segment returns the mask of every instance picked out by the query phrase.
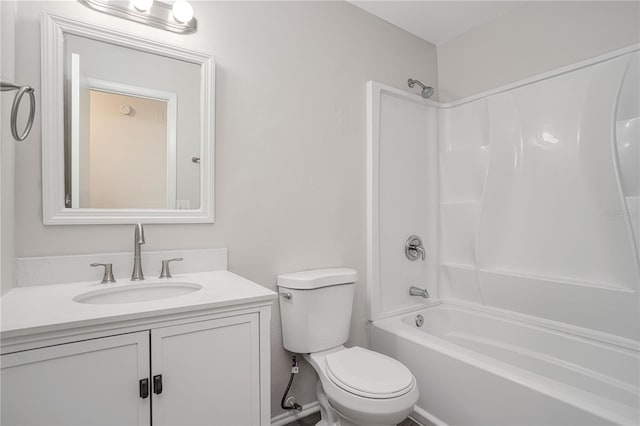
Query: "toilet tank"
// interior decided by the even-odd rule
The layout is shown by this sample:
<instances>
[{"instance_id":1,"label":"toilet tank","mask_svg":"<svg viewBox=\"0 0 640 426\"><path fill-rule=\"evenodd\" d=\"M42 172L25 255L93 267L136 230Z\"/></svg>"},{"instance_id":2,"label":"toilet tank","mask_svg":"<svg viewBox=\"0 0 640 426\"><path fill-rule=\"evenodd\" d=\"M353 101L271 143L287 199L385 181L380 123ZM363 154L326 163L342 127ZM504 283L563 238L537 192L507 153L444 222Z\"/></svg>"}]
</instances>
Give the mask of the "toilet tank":
<instances>
[{"instance_id":1,"label":"toilet tank","mask_svg":"<svg viewBox=\"0 0 640 426\"><path fill-rule=\"evenodd\" d=\"M277 281L279 291L283 344L288 351L296 353L311 353L326 350L343 344L348 340L357 272L353 269L343 268L333 268L331 269L317 269L279 275Z\"/></svg>"}]
</instances>

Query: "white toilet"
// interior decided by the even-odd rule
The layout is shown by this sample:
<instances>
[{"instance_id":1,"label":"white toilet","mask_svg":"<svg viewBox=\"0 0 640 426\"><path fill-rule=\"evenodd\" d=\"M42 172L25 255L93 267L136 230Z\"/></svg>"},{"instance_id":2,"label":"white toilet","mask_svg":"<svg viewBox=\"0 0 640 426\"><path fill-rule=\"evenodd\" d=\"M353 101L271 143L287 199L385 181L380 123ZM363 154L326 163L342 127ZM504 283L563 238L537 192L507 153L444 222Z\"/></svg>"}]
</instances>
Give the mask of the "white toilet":
<instances>
[{"instance_id":1,"label":"white toilet","mask_svg":"<svg viewBox=\"0 0 640 426\"><path fill-rule=\"evenodd\" d=\"M369 426L396 425L411 413L418 398L418 389L415 379L409 370L400 362L382 354L358 347L347 348L342 345L348 340L357 271L345 268L311 270L286 274L278 276L283 337L283 345L289 352L304 354L304 358L312 365L318 376L317 393L322 419L316 426L347 426L356 425Z\"/></svg>"}]
</instances>

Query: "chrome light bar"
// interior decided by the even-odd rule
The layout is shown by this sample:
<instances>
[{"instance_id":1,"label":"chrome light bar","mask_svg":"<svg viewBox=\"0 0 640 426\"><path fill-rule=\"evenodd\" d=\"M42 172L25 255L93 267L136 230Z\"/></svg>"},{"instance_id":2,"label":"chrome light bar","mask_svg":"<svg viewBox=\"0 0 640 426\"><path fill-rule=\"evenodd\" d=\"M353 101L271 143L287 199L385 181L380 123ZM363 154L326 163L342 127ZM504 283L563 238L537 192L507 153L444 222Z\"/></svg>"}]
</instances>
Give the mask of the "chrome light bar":
<instances>
[{"instance_id":1,"label":"chrome light bar","mask_svg":"<svg viewBox=\"0 0 640 426\"><path fill-rule=\"evenodd\" d=\"M172 9L172 5L156 0L147 11L140 11L133 6L133 2L125 1L91 0L77 0L82 4L94 10L104 13L172 32L183 34L194 33L197 29L197 20L193 18L187 22L183 23L177 20L174 16Z\"/></svg>"}]
</instances>

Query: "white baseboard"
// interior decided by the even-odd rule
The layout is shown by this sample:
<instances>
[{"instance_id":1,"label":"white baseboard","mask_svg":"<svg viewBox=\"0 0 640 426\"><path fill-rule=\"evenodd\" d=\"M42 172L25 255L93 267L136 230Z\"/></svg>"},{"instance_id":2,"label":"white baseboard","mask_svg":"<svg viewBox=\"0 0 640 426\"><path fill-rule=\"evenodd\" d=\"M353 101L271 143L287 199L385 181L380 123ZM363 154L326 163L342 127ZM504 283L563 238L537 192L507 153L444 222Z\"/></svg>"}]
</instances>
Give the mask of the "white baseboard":
<instances>
[{"instance_id":1,"label":"white baseboard","mask_svg":"<svg viewBox=\"0 0 640 426\"><path fill-rule=\"evenodd\" d=\"M409 417L416 422L424 426L447 426L447 424L441 420L425 410L421 408L416 405L413 413Z\"/></svg>"},{"instance_id":2,"label":"white baseboard","mask_svg":"<svg viewBox=\"0 0 640 426\"><path fill-rule=\"evenodd\" d=\"M304 405L302 411L290 410L286 412L276 416L271 419L271 426L283 426L298 419L302 418L319 411L320 407L318 401L315 401Z\"/></svg>"}]
</instances>

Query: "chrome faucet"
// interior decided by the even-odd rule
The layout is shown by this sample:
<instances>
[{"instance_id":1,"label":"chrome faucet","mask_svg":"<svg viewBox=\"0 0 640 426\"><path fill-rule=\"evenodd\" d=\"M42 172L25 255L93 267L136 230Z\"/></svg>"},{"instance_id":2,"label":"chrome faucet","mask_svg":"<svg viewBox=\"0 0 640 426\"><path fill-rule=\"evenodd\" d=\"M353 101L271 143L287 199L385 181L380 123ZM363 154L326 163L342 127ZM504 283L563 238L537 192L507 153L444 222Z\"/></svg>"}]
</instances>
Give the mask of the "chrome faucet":
<instances>
[{"instance_id":1,"label":"chrome faucet","mask_svg":"<svg viewBox=\"0 0 640 426\"><path fill-rule=\"evenodd\" d=\"M144 280L144 275L142 270L141 259L141 245L146 243L145 242L143 225L139 223L135 225L134 236L134 264L131 279L131 281Z\"/></svg>"},{"instance_id":2,"label":"chrome faucet","mask_svg":"<svg viewBox=\"0 0 640 426\"><path fill-rule=\"evenodd\" d=\"M426 299L429 298L429 294L426 288L425 289L419 288L415 286L411 286L409 290L409 294L412 296L418 296L422 297Z\"/></svg>"}]
</instances>

